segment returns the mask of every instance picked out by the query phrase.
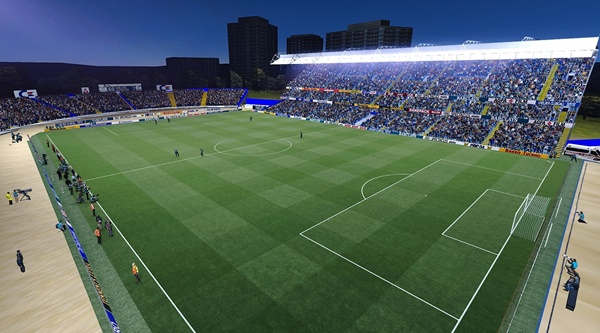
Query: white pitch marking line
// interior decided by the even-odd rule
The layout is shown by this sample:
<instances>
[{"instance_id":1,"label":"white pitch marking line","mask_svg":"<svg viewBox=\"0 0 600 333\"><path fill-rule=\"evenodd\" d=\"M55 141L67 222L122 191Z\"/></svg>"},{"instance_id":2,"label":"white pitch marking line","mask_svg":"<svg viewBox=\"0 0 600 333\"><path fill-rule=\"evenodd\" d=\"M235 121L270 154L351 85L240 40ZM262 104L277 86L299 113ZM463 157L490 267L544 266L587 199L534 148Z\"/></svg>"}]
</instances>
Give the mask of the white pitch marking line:
<instances>
[{"instance_id":1,"label":"white pitch marking line","mask_svg":"<svg viewBox=\"0 0 600 333\"><path fill-rule=\"evenodd\" d=\"M222 151L218 150L217 146L223 143L230 141L234 141L236 139L230 139L228 140L222 141L214 145L213 149L218 153L231 156L238 156L247 157L245 156L251 157L264 156L282 153L292 148L293 144L289 140L283 139L278 139L260 143L249 146L245 146ZM278 141L284 141L288 143L288 147L280 151L271 152L267 153L255 154L244 155L240 154L231 154L227 152L244 149L250 147Z\"/></svg>"},{"instance_id":2,"label":"white pitch marking line","mask_svg":"<svg viewBox=\"0 0 600 333\"><path fill-rule=\"evenodd\" d=\"M125 237L120 231L117 225L114 220L110 217L98 201L97 203L100 208L104 213L108 219L112 222L112 224L134 254L138 260L146 270L152 278L175 309L193 333L197 333L194 329L164 289L137 253ZM58 148L54 143L47 133L46 135L53 145ZM68 164L69 164L64 154L63 157Z\"/></svg>"},{"instance_id":3,"label":"white pitch marking line","mask_svg":"<svg viewBox=\"0 0 600 333\"><path fill-rule=\"evenodd\" d=\"M196 332L189 322L167 293L162 286L155 277L126 238L123 233L121 233L117 225L104 209L100 203L96 202L101 210L103 211L107 218L111 221L113 226L121 236L131 250L138 260L146 270L166 297L177 312L188 326L192 332L196 333Z\"/></svg>"},{"instance_id":4,"label":"white pitch marking line","mask_svg":"<svg viewBox=\"0 0 600 333\"><path fill-rule=\"evenodd\" d=\"M489 170L517 176L541 180L541 178L515 173L514 173L507 171L490 168L475 165L461 162L444 159L441 159L444 161L465 165L478 168Z\"/></svg>"},{"instance_id":5,"label":"white pitch marking line","mask_svg":"<svg viewBox=\"0 0 600 333\"><path fill-rule=\"evenodd\" d=\"M523 199L526 197L518 195L511 193L505 192L493 189L489 189L489 191L491 191L503 194L512 196L517 197Z\"/></svg>"},{"instance_id":6,"label":"white pitch marking line","mask_svg":"<svg viewBox=\"0 0 600 333\"><path fill-rule=\"evenodd\" d=\"M548 240L550 236L551 231L553 226L553 223L551 223L549 227L549 230L547 235L546 240L544 244L544 247L546 247Z\"/></svg>"},{"instance_id":7,"label":"white pitch marking line","mask_svg":"<svg viewBox=\"0 0 600 333\"><path fill-rule=\"evenodd\" d=\"M183 159L179 159L175 161L167 162L139 168L121 172L102 176L94 177L85 180L87 181L96 180L114 176L129 173L148 169L181 162L197 158L201 158L203 156L196 156L192 157ZM239 149L246 148L258 145L259 144L250 145L227 150L221 151L221 153ZM317 133L329 130L337 127L324 128L326 129L310 132L311 133ZM293 138L297 136L291 136L286 138L269 141L270 142L280 140L284 140L288 138ZM205 155L206 156L215 155L210 153Z\"/></svg>"},{"instance_id":8,"label":"white pitch marking line","mask_svg":"<svg viewBox=\"0 0 600 333\"><path fill-rule=\"evenodd\" d=\"M411 175L407 173L397 173L395 174L388 174L375 177L368 180L362 185L361 190L361 194L364 200L366 197L364 194L364 187L370 182L376 179L386 177L400 175Z\"/></svg>"},{"instance_id":9,"label":"white pitch marking line","mask_svg":"<svg viewBox=\"0 0 600 333\"><path fill-rule=\"evenodd\" d=\"M511 326L524 294L530 278L533 271L533 269L539 256L539 254L542 248L540 246L537 251L536 256L528 274L525 284L522 290L518 301L512 316L511 320L507 329L507 332L511 332L510 331Z\"/></svg>"},{"instance_id":10,"label":"white pitch marking line","mask_svg":"<svg viewBox=\"0 0 600 333\"><path fill-rule=\"evenodd\" d=\"M106 127L101 127L108 131L112 133L113 134L118 136L118 134L111 130Z\"/></svg>"},{"instance_id":11,"label":"white pitch marking line","mask_svg":"<svg viewBox=\"0 0 600 333\"><path fill-rule=\"evenodd\" d=\"M489 189L486 189L468 208L459 216L442 232L442 235L446 235L445 234L461 217L471 208L482 198L485 193L487 193Z\"/></svg>"},{"instance_id":12,"label":"white pitch marking line","mask_svg":"<svg viewBox=\"0 0 600 333\"><path fill-rule=\"evenodd\" d=\"M437 161L433 162L426 166L422 168L402 179L398 181L397 181L392 184L365 198L346 208L333 215L314 225L301 232L300 231L300 235L312 229L321 224L354 207L372 197L380 193L410 177L435 164L441 160L435 160Z\"/></svg>"},{"instance_id":13,"label":"white pitch marking line","mask_svg":"<svg viewBox=\"0 0 600 333\"><path fill-rule=\"evenodd\" d=\"M317 245L321 247L352 264L376 277L398 289L418 300L426 304L444 314L458 321L458 318L441 309L421 298L386 279L375 273L367 269L347 258L330 249L325 246L302 234L300 234L301 236Z\"/></svg>"},{"instance_id":14,"label":"white pitch marking line","mask_svg":"<svg viewBox=\"0 0 600 333\"><path fill-rule=\"evenodd\" d=\"M512 235L509 235L491 265L478 287L461 315L451 333L455 332L463 318L479 291L483 285L501 254L508 243ZM543 184L548 175L552 168L555 162L552 162L550 167L541 181L533 196L535 196Z\"/></svg>"},{"instance_id":15,"label":"white pitch marking line","mask_svg":"<svg viewBox=\"0 0 600 333\"><path fill-rule=\"evenodd\" d=\"M178 159L174 161L166 162L148 166L129 170L121 172L102 176L94 177L86 179L86 181L91 181L105 178L125 174L135 172L167 165L186 161L194 159L201 158L202 156L194 156L188 158L182 159ZM267 143L284 140L288 141L284 139L276 139L278 140L273 140L257 144L250 145L221 151L217 151L216 153L210 153L203 155L208 156L217 154L221 153L222 154L227 152L255 146L262 144ZM287 151L291 146L286 149Z\"/></svg>"},{"instance_id":16,"label":"white pitch marking line","mask_svg":"<svg viewBox=\"0 0 600 333\"><path fill-rule=\"evenodd\" d=\"M560 210L560 206L562 202L562 197L560 197L559 202L557 206L557 207L554 218L556 219L557 217L558 211Z\"/></svg>"},{"instance_id":17,"label":"white pitch marking line","mask_svg":"<svg viewBox=\"0 0 600 333\"><path fill-rule=\"evenodd\" d=\"M442 236L455 240L455 241L460 242L464 244L478 249L496 256L499 254L486 249L469 243L453 237L448 235L442 234Z\"/></svg>"}]
</instances>

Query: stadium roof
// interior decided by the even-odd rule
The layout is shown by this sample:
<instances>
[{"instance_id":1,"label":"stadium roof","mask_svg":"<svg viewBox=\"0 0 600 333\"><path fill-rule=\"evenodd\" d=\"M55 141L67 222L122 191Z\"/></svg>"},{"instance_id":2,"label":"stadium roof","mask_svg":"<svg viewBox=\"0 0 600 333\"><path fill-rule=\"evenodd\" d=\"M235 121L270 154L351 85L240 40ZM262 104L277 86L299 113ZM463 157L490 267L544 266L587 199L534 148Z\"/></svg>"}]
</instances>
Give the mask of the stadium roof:
<instances>
[{"instance_id":1,"label":"stadium roof","mask_svg":"<svg viewBox=\"0 0 600 333\"><path fill-rule=\"evenodd\" d=\"M466 42L461 45L439 46L418 46L410 48L383 48L371 50L292 54L275 54L270 65L308 64L380 62L438 61L477 60L559 58L575 58L596 57L598 52L597 48L599 37L544 40L534 40L527 38L519 42L485 43Z\"/></svg>"}]
</instances>

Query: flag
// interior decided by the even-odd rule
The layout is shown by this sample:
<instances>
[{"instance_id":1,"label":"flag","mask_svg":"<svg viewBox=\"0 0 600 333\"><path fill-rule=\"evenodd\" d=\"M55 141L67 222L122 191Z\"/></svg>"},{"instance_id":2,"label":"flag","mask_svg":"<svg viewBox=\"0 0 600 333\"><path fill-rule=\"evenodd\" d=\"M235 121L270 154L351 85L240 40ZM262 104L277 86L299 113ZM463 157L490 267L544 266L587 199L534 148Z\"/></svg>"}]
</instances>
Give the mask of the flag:
<instances>
[{"instance_id":1,"label":"flag","mask_svg":"<svg viewBox=\"0 0 600 333\"><path fill-rule=\"evenodd\" d=\"M14 90L14 96L17 98L35 98L38 96L37 91L36 89L31 89L27 90Z\"/></svg>"},{"instance_id":2,"label":"flag","mask_svg":"<svg viewBox=\"0 0 600 333\"><path fill-rule=\"evenodd\" d=\"M89 87L81 87L81 90L82 94L89 94L90 92L90 91Z\"/></svg>"},{"instance_id":3,"label":"flag","mask_svg":"<svg viewBox=\"0 0 600 333\"><path fill-rule=\"evenodd\" d=\"M173 89L172 85L156 85L156 89L159 91L172 92L173 90Z\"/></svg>"}]
</instances>

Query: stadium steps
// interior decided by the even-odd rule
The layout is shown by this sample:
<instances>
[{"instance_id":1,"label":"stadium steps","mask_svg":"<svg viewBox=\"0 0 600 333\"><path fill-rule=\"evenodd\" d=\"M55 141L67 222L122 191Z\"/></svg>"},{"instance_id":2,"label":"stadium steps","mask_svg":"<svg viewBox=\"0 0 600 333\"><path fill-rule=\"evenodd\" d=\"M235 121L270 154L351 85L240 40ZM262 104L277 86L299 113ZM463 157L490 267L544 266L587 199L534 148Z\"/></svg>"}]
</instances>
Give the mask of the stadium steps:
<instances>
[{"instance_id":1,"label":"stadium steps","mask_svg":"<svg viewBox=\"0 0 600 333\"><path fill-rule=\"evenodd\" d=\"M384 94L378 96L371 104L378 105L379 101L383 96L387 95L395 84L400 81L400 80L408 70L408 67L407 67L389 84L384 93Z\"/></svg>"},{"instance_id":2,"label":"stadium steps","mask_svg":"<svg viewBox=\"0 0 600 333\"><path fill-rule=\"evenodd\" d=\"M375 116L375 114L370 114L365 117L361 119L354 124L356 126L362 126L363 123L369 120Z\"/></svg>"},{"instance_id":3,"label":"stadium steps","mask_svg":"<svg viewBox=\"0 0 600 333\"><path fill-rule=\"evenodd\" d=\"M558 69L558 64L554 64L551 69L550 73L547 77L543 87L542 90L538 96L537 100L540 101L544 101L550 88L553 81L556 73Z\"/></svg>"},{"instance_id":4,"label":"stadium steps","mask_svg":"<svg viewBox=\"0 0 600 333\"><path fill-rule=\"evenodd\" d=\"M483 140L482 145L488 145L491 139L495 134L499 128L503 123L502 121L499 121L490 132L487 137Z\"/></svg>"},{"instance_id":5,"label":"stadium steps","mask_svg":"<svg viewBox=\"0 0 600 333\"><path fill-rule=\"evenodd\" d=\"M248 89L244 89L244 91L241 96L237 104L238 108L241 107L241 106L245 99L248 93Z\"/></svg>"},{"instance_id":6,"label":"stadium steps","mask_svg":"<svg viewBox=\"0 0 600 333\"><path fill-rule=\"evenodd\" d=\"M204 91L202 97L201 102L201 106L206 106L207 96L208 95L207 91Z\"/></svg>"},{"instance_id":7,"label":"stadium steps","mask_svg":"<svg viewBox=\"0 0 600 333\"><path fill-rule=\"evenodd\" d=\"M135 110L135 108L132 103L128 100L127 99L122 93L118 92L117 93L119 97L121 97L122 100L128 105L131 110Z\"/></svg>"},{"instance_id":8,"label":"stadium steps","mask_svg":"<svg viewBox=\"0 0 600 333\"><path fill-rule=\"evenodd\" d=\"M435 78L428 87L428 88L424 95L428 97L431 93L431 88L439 81L440 77L442 77L448 69L449 65L446 65Z\"/></svg>"},{"instance_id":9,"label":"stadium steps","mask_svg":"<svg viewBox=\"0 0 600 333\"><path fill-rule=\"evenodd\" d=\"M481 113L482 116L487 115L487 114L489 110L490 105L488 104L486 104Z\"/></svg>"},{"instance_id":10,"label":"stadium steps","mask_svg":"<svg viewBox=\"0 0 600 333\"><path fill-rule=\"evenodd\" d=\"M36 98L33 98L32 100L44 106L54 109L58 110L67 116L68 116L72 113L68 110L66 110L48 102L44 100Z\"/></svg>"},{"instance_id":11,"label":"stadium steps","mask_svg":"<svg viewBox=\"0 0 600 333\"><path fill-rule=\"evenodd\" d=\"M564 112L560 112L558 119L559 124L560 123L564 123L567 117L567 114L569 113L562 111Z\"/></svg>"},{"instance_id":12,"label":"stadium steps","mask_svg":"<svg viewBox=\"0 0 600 333\"><path fill-rule=\"evenodd\" d=\"M167 92L167 95L172 107L177 107L177 105L174 94L173 92Z\"/></svg>"},{"instance_id":13,"label":"stadium steps","mask_svg":"<svg viewBox=\"0 0 600 333\"><path fill-rule=\"evenodd\" d=\"M429 133L437 124L443 117L441 117L433 124L423 133L423 137L427 137Z\"/></svg>"},{"instance_id":14,"label":"stadium steps","mask_svg":"<svg viewBox=\"0 0 600 333\"><path fill-rule=\"evenodd\" d=\"M446 114L450 114L453 104L451 101L448 105L448 106L445 111Z\"/></svg>"},{"instance_id":15,"label":"stadium steps","mask_svg":"<svg viewBox=\"0 0 600 333\"><path fill-rule=\"evenodd\" d=\"M555 148L556 157L560 157L562 154L563 150L570 135L571 129L572 128L565 128L560 138L556 147Z\"/></svg>"}]
</instances>

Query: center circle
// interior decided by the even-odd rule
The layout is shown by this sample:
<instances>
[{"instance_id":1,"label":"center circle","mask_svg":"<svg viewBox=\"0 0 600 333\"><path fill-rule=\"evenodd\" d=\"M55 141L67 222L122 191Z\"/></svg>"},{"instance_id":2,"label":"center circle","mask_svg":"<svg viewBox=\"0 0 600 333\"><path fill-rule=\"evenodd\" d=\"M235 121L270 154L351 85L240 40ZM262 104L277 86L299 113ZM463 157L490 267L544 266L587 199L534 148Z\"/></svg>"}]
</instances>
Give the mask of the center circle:
<instances>
[{"instance_id":1,"label":"center circle","mask_svg":"<svg viewBox=\"0 0 600 333\"><path fill-rule=\"evenodd\" d=\"M277 154L284 152L288 150L292 147L292 143L285 139L281 139L269 141L264 142L255 144L242 146L233 148L229 148L224 150L220 150L219 146L232 141L237 141L234 139L230 139L219 142L213 148L216 152L222 154L232 156L263 156ZM247 154L241 152L244 150L249 149L253 149L257 150L261 147L275 142L280 142L284 143L286 147L283 148L276 151L260 152L253 153Z\"/></svg>"}]
</instances>

